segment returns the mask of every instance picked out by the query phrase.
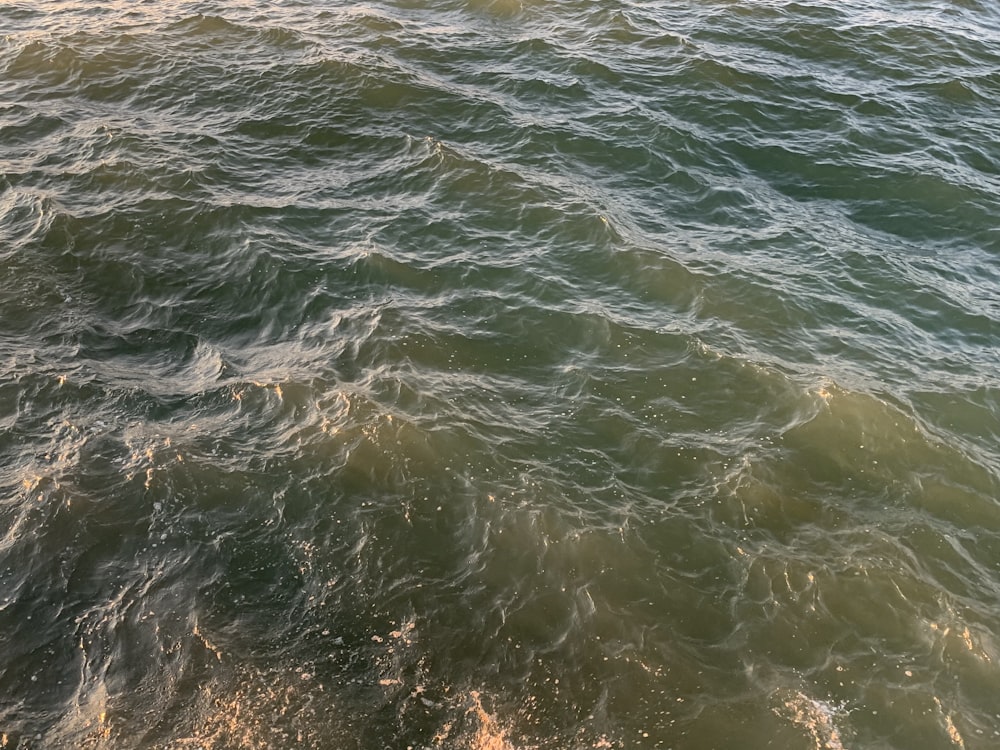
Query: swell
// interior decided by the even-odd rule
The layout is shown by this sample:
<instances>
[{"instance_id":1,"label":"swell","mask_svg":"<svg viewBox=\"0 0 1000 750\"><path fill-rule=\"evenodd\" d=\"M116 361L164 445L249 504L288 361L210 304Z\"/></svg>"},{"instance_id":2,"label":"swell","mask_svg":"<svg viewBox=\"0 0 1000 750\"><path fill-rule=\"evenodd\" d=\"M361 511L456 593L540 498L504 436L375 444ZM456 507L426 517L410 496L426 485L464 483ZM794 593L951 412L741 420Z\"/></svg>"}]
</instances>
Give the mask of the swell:
<instances>
[{"instance_id":1,"label":"swell","mask_svg":"<svg viewBox=\"0 0 1000 750\"><path fill-rule=\"evenodd\" d=\"M12 743L115 747L264 746L279 740L313 746L724 746L740 735L749 746L909 746L990 731L996 698L997 417L993 232L996 174L990 31L960 6L879 24L859 5L710 3L658 8L564 2L324 9L228 7L163 19L145 11L79 11L78 22L4 41L3 166L0 421L3 617L2 714ZM921 49L934 51L937 68L910 73ZM40 16L13 5L3 17L34 24Z\"/></svg>"}]
</instances>

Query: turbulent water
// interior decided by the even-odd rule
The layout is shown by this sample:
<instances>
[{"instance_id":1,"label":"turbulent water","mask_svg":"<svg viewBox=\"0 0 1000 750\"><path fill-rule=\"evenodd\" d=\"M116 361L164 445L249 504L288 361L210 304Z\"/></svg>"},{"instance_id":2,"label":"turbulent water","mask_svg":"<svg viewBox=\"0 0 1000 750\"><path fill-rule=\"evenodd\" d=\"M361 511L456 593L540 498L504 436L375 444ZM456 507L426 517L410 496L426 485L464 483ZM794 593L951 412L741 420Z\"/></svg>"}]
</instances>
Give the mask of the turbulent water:
<instances>
[{"instance_id":1,"label":"turbulent water","mask_svg":"<svg viewBox=\"0 0 1000 750\"><path fill-rule=\"evenodd\" d=\"M0 746L7 748L394 749L983 750L1000 746L1000 9L989 0L486 0L47 2L0 3Z\"/></svg>"}]
</instances>

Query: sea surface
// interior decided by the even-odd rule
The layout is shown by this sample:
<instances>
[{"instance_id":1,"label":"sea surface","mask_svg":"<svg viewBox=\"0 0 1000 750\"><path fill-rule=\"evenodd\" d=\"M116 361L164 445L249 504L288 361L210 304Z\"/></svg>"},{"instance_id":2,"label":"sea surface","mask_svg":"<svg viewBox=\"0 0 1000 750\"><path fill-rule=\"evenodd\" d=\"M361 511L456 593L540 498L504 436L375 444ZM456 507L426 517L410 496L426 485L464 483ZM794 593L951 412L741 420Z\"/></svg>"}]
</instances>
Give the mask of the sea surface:
<instances>
[{"instance_id":1,"label":"sea surface","mask_svg":"<svg viewBox=\"0 0 1000 750\"><path fill-rule=\"evenodd\" d=\"M6 750L532 750L994 750L1000 746L1000 6L992 0L381 0L6 1L0 4L0 746Z\"/></svg>"}]
</instances>

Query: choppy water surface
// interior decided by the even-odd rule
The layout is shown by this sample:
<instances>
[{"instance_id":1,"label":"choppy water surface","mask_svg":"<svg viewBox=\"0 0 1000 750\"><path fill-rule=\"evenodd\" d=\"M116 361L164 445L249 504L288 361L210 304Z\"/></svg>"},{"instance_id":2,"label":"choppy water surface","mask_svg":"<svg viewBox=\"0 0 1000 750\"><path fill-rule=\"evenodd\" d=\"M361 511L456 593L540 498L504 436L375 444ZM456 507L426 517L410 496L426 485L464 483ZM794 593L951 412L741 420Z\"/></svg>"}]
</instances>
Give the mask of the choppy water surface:
<instances>
[{"instance_id":1,"label":"choppy water surface","mask_svg":"<svg viewBox=\"0 0 1000 750\"><path fill-rule=\"evenodd\" d=\"M699 0L695 1L215 2L3 2L0 13L0 742L6 748L612 748L854 750L1000 747L1000 13L992 2Z\"/></svg>"}]
</instances>

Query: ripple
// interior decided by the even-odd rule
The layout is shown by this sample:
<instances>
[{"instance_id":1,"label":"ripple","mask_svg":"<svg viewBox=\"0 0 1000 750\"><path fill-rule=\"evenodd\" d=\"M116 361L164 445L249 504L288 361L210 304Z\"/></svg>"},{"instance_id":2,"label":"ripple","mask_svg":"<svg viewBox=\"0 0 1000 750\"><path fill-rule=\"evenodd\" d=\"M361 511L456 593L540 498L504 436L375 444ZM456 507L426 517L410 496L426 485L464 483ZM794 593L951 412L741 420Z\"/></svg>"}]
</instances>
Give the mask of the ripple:
<instances>
[{"instance_id":1,"label":"ripple","mask_svg":"<svg viewBox=\"0 0 1000 750\"><path fill-rule=\"evenodd\" d=\"M0 489L0 690L17 698L0 707L7 746L154 747L673 747L895 748L981 745L996 733L1000 465L996 368L997 61L995 13L983 4L727 3L509 2L365 5L232 2L0 8L0 135L8 147L0 166Z\"/></svg>"}]
</instances>

